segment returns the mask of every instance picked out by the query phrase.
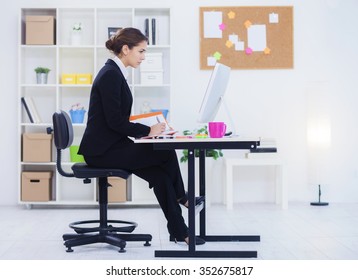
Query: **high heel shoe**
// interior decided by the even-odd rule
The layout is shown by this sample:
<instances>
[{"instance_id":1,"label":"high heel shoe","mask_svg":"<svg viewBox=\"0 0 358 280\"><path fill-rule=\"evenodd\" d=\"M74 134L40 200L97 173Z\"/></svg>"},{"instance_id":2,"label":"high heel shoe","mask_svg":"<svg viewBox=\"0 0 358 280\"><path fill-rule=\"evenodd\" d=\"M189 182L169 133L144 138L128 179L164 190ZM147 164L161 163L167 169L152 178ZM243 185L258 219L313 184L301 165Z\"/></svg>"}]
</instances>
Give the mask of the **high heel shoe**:
<instances>
[{"instance_id":1,"label":"high heel shoe","mask_svg":"<svg viewBox=\"0 0 358 280\"><path fill-rule=\"evenodd\" d=\"M187 208L189 207L186 205L188 201L188 193L186 192L184 197L183 197L178 201L179 203L180 204ZM197 196L199 197L195 197L195 206L199 205L200 204L205 201L205 196Z\"/></svg>"},{"instance_id":2,"label":"high heel shoe","mask_svg":"<svg viewBox=\"0 0 358 280\"><path fill-rule=\"evenodd\" d=\"M189 244L189 237L184 237L186 238L174 238L174 241L175 243L180 242L185 242L188 246ZM197 236L195 238L195 244L198 245L202 245L206 243L207 242L203 239Z\"/></svg>"}]
</instances>

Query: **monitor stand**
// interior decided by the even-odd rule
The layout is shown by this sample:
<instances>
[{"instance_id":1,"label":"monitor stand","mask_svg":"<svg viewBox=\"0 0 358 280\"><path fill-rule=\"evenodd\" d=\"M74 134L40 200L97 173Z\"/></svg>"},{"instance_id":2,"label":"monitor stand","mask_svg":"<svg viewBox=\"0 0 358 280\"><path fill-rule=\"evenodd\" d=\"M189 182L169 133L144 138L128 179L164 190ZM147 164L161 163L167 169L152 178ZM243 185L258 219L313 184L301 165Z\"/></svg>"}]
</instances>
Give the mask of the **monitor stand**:
<instances>
[{"instance_id":1,"label":"monitor stand","mask_svg":"<svg viewBox=\"0 0 358 280\"><path fill-rule=\"evenodd\" d=\"M236 132L236 127L233 119L229 109L225 101L225 99L223 95L222 97L221 95L220 100L223 104L224 105L224 109L228 117L230 126L231 126L232 131L230 132L232 132L230 136L238 136L238 134Z\"/></svg>"}]
</instances>

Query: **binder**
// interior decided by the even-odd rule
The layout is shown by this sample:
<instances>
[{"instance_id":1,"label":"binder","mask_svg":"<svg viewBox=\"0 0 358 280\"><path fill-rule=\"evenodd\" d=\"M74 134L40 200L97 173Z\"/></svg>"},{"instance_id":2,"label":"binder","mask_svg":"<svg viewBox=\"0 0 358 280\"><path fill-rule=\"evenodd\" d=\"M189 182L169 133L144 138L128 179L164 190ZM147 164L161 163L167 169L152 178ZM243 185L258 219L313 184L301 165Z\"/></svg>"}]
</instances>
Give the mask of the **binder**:
<instances>
[{"instance_id":1,"label":"binder","mask_svg":"<svg viewBox=\"0 0 358 280\"><path fill-rule=\"evenodd\" d=\"M145 35L148 39L148 44L150 44L150 40L149 36L150 36L149 24L149 20L147 17L145 20Z\"/></svg>"},{"instance_id":2,"label":"binder","mask_svg":"<svg viewBox=\"0 0 358 280\"><path fill-rule=\"evenodd\" d=\"M145 35L148 39L148 45L156 45L157 43L157 25L156 18L146 18L144 23L145 29L144 27L145 31L144 33Z\"/></svg>"},{"instance_id":3,"label":"binder","mask_svg":"<svg viewBox=\"0 0 358 280\"><path fill-rule=\"evenodd\" d=\"M42 121L39 115L35 105L32 98L30 97L22 97L21 99L27 113L31 122L34 123L41 123Z\"/></svg>"},{"instance_id":4,"label":"binder","mask_svg":"<svg viewBox=\"0 0 358 280\"><path fill-rule=\"evenodd\" d=\"M156 45L156 19L154 18L152 18L151 22L152 20L152 45Z\"/></svg>"},{"instance_id":5,"label":"binder","mask_svg":"<svg viewBox=\"0 0 358 280\"><path fill-rule=\"evenodd\" d=\"M29 119L31 123L34 123L33 117L26 102L24 97L21 97L21 101L24 107Z\"/></svg>"}]
</instances>

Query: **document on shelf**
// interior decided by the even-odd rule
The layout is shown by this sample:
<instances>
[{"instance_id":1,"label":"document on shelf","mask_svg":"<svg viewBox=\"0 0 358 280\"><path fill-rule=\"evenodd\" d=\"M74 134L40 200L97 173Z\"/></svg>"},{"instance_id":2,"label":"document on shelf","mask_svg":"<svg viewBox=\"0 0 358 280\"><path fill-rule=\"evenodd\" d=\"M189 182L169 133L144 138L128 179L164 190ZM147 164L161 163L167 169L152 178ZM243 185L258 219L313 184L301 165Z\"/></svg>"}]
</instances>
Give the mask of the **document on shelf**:
<instances>
[{"instance_id":1,"label":"document on shelf","mask_svg":"<svg viewBox=\"0 0 358 280\"><path fill-rule=\"evenodd\" d=\"M172 135L176 133L178 131L176 131L171 127L169 125L162 112L152 112L150 113L141 114L137 115L133 115L130 117L130 121L134 123L140 123L146 125L150 127L158 123L164 123L166 124L166 128L164 132L163 131L160 135L146 136L142 138L157 138L158 136L167 135Z\"/></svg>"}]
</instances>

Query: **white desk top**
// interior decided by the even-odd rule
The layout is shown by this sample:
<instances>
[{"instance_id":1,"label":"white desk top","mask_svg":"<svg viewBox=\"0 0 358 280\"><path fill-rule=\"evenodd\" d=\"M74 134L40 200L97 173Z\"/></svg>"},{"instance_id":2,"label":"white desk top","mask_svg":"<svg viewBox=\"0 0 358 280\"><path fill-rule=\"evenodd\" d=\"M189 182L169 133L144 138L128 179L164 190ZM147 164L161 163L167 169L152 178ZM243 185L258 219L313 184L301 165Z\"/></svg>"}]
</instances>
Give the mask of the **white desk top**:
<instances>
[{"instance_id":1,"label":"white desk top","mask_svg":"<svg viewBox=\"0 0 358 280\"><path fill-rule=\"evenodd\" d=\"M134 139L135 144L136 143L193 143L204 142L202 143L215 142L245 142L260 141L260 137L249 137L237 136L233 137L213 138L196 138L182 137L178 137L174 136L174 138L167 138L161 139L157 138L153 139Z\"/></svg>"}]
</instances>

